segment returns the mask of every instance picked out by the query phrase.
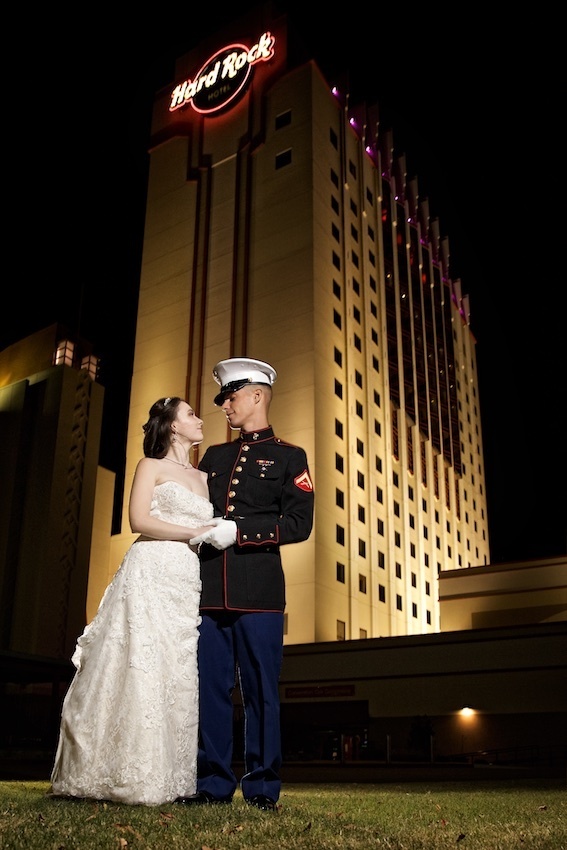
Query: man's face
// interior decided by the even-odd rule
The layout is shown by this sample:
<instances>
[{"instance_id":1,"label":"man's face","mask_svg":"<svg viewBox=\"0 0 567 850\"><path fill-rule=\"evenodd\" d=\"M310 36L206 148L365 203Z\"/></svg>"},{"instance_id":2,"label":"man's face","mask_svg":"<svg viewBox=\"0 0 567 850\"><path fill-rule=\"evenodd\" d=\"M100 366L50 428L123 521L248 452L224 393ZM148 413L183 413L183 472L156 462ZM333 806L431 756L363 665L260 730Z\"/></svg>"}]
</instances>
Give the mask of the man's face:
<instances>
[{"instance_id":1,"label":"man's face","mask_svg":"<svg viewBox=\"0 0 567 850\"><path fill-rule=\"evenodd\" d=\"M244 425L255 412L255 392L253 387L246 386L239 390L228 394L221 405L221 409L225 414L231 428L238 429L242 428Z\"/></svg>"}]
</instances>

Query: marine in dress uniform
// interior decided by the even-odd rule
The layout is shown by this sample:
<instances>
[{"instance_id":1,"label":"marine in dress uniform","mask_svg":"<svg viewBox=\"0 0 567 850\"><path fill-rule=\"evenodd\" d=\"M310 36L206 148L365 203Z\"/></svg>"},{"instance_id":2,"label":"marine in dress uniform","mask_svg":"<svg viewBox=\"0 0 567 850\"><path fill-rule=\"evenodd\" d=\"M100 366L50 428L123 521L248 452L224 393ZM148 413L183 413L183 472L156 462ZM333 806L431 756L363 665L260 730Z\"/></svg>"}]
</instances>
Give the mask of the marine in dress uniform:
<instances>
[{"instance_id":1,"label":"marine in dress uniform","mask_svg":"<svg viewBox=\"0 0 567 850\"><path fill-rule=\"evenodd\" d=\"M241 428L238 440L209 447L198 467L207 473L210 497L217 517L225 518L218 525L233 528L235 543L223 548L227 538L216 539L215 529L204 535L200 550L202 586L199 655L201 749L199 755L197 795L183 802L230 802L238 783L232 767L233 745L233 712L232 693L238 676L245 717L245 772L240 782L244 800L264 810L274 809L281 790L280 769L282 760L278 685L283 653L283 614L285 607L285 584L279 547L308 539L313 526L314 494L305 450L276 437L267 417L276 372L269 364L248 358L233 358L220 362L212 372L221 389L214 401L226 414L232 427ZM245 430L246 422L258 422L260 427ZM257 415L254 407L256 400L265 413ZM257 400L252 392L264 388Z\"/></svg>"}]
</instances>

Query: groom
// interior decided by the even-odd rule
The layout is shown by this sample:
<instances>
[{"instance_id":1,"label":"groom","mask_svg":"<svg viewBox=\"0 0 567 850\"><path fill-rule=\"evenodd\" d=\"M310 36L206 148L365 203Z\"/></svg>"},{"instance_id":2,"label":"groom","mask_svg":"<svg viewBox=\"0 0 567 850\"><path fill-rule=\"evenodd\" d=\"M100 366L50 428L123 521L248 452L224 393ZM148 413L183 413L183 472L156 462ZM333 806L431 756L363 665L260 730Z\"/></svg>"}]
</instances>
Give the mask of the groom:
<instances>
[{"instance_id":1,"label":"groom","mask_svg":"<svg viewBox=\"0 0 567 850\"><path fill-rule=\"evenodd\" d=\"M232 358L217 363L212 373L220 388L214 402L224 413L232 429L241 431L237 439L208 448L198 468L206 472L215 515L226 520L194 541L203 543L200 549L202 586L199 661L201 746L199 754L197 794L177 800L186 804L230 803L238 783L232 766L233 746L233 693L237 675L244 710L245 772L240 782L244 800L263 811L275 810L281 788L280 769L282 761L280 727L279 678L283 654L283 620L285 605L285 582L279 547L308 539L313 526L314 494L305 451L276 437L268 419L273 387L278 373L269 363L249 358Z\"/></svg>"}]
</instances>

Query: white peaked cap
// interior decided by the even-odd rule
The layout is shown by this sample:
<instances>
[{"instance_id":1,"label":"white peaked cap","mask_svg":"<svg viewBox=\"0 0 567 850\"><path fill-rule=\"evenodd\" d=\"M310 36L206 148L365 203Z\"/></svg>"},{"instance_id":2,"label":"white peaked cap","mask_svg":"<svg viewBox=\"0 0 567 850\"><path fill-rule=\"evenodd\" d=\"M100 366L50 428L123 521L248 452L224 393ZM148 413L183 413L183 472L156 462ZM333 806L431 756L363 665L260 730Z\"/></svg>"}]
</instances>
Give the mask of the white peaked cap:
<instances>
[{"instance_id":1,"label":"white peaked cap","mask_svg":"<svg viewBox=\"0 0 567 850\"><path fill-rule=\"evenodd\" d=\"M265 384L271 386L277 380L277 372L269 363L250 358L238 358L234 357L218 362L213 370L213 377L221 389L213 401L217 406L222 404L227 393L237 391L247 384Z\"/></svg>"}]
</instances>

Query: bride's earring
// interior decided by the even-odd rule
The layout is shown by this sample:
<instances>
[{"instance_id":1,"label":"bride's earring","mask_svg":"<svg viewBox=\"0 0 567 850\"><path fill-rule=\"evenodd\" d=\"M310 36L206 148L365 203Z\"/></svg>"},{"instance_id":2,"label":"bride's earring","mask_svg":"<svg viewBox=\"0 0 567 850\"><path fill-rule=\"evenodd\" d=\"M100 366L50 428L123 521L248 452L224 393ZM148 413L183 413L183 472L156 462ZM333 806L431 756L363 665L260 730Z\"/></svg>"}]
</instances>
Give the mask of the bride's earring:
<instances>
[{"instance_id":1,"label":"bride's earring","mask_svg":"<svg viewBox=\"0 0 567 850\"><path fill-rule=\"evenodd\" d=\"M175 437L176 432L172 429L172 436L171 441L172 443L176 443L177 442L176 435Z\"/></svg>"}]
</instances>

